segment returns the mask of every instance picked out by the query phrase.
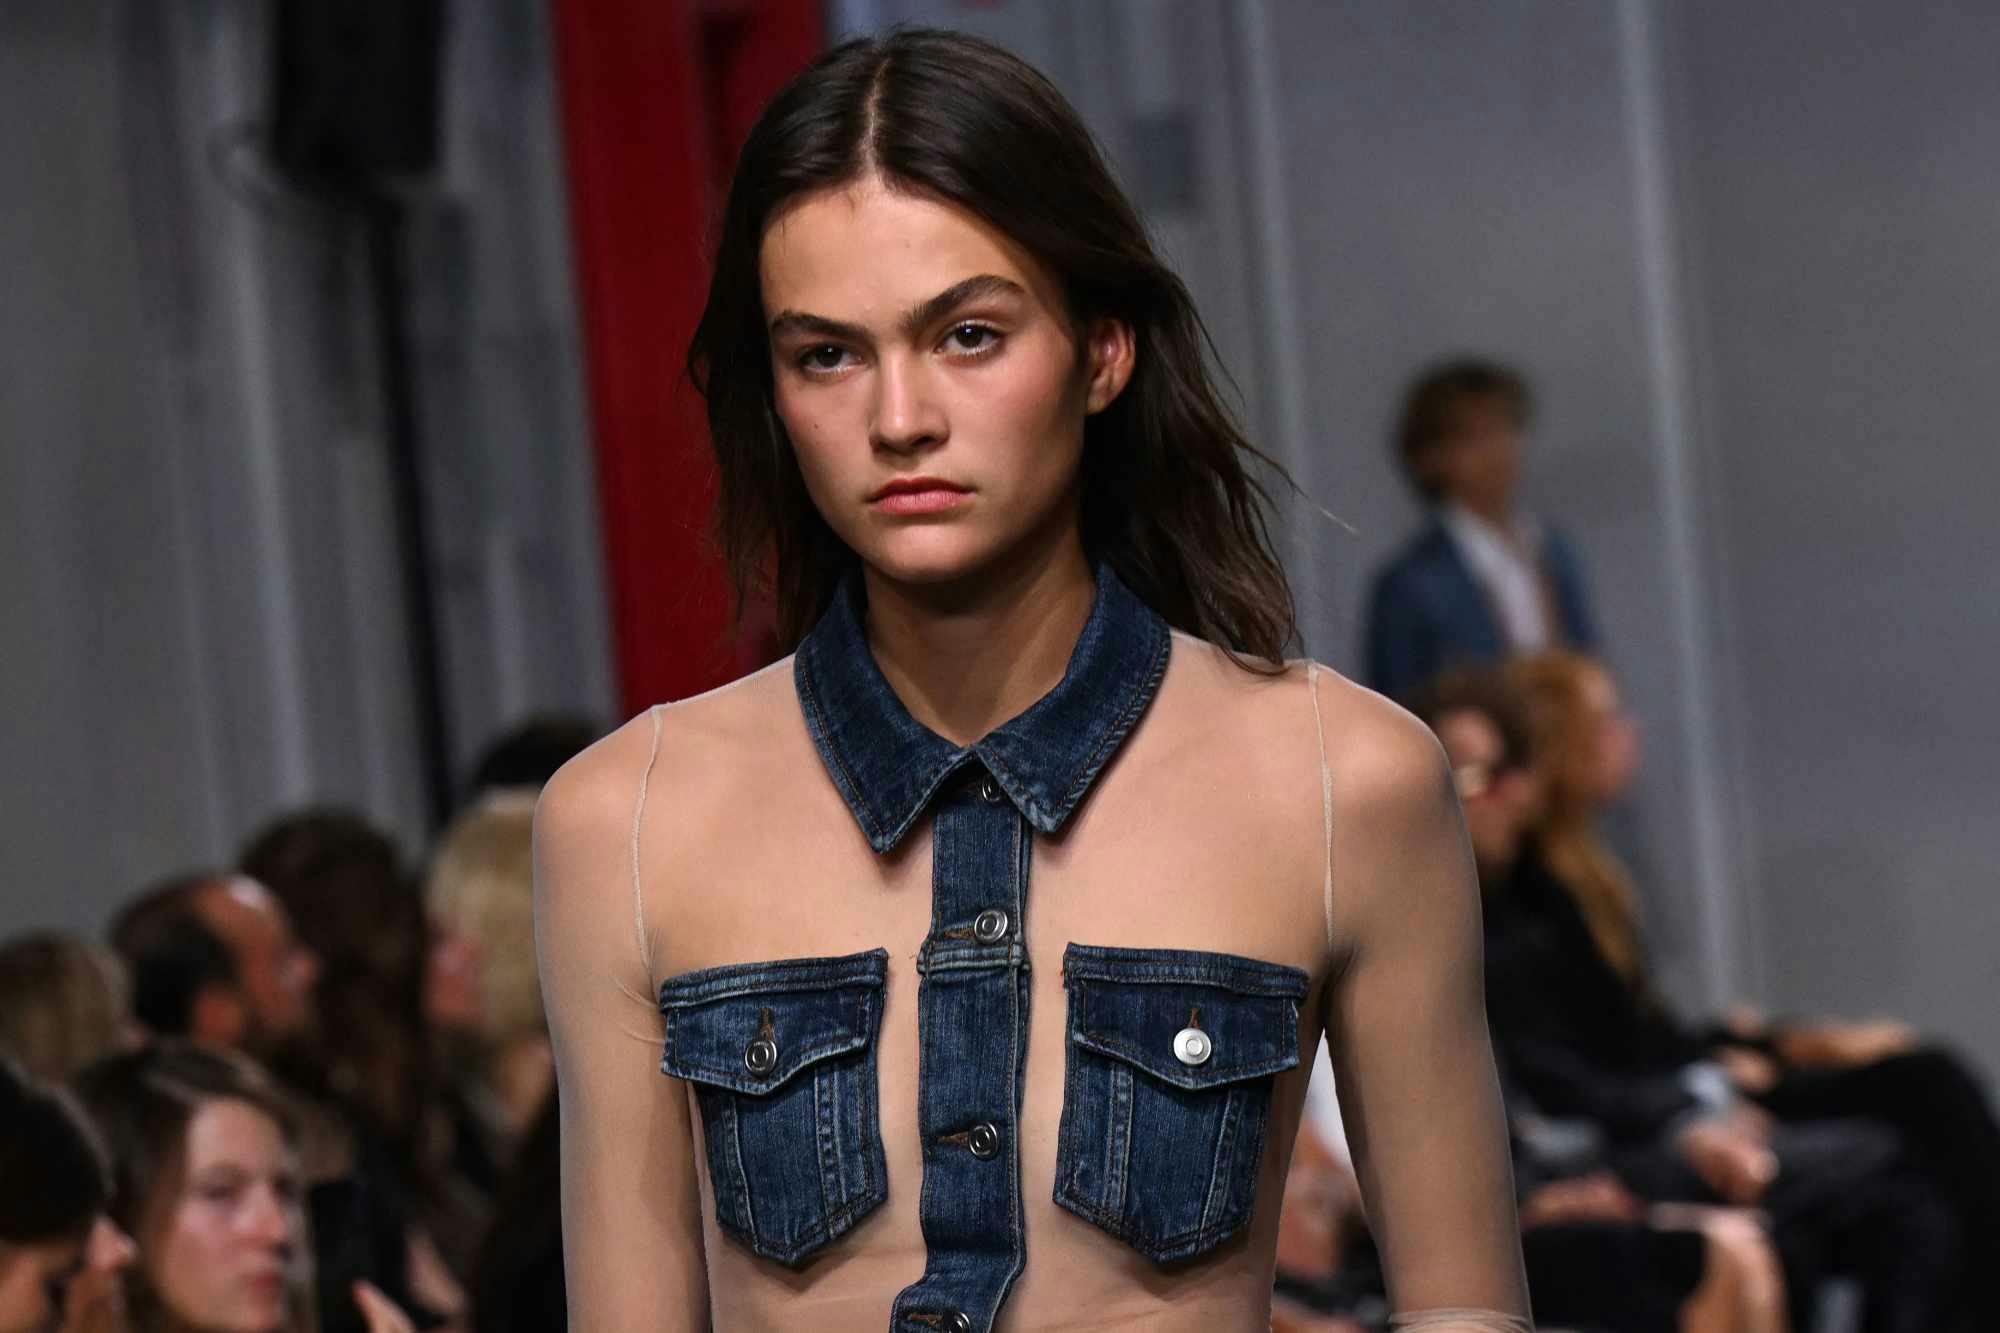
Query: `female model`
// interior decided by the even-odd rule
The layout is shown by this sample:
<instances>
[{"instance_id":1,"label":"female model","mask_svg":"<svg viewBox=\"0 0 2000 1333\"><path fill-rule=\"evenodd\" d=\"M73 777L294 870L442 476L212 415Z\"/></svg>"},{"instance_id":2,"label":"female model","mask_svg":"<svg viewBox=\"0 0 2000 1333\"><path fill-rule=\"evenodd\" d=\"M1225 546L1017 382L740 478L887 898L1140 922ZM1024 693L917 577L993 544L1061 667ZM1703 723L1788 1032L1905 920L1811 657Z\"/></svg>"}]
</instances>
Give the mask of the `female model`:
<instances>
[{"instance_id":1,"label":"female model","mask_svg":"<svg viewBox=\"0 0 2000 1333\"><path fill-rule=\"evenodd\" d=\"M1527 1327L1505 1140L1482 1010L1477 893L1444 761L1421 724L1315 664L1283 661L1294 609L1265 532L1258 456L1230 422L1208 377L1200 322L1069 106L1039 74L996 48L956 34L908 31L835 49L774 99L743 148L691 367L706 396L722 482L720 525L739 583L767 577L795 655L719 691L647 712L578 758L550 783L537 813L538 934L561 1087L564 1225L574 1329L1119 1329L1266 1330L1279 1200L1314 1044L1329 1031L1360 1175L1403 1323L1464 1333Z\"/></svg>"}]
</instances>

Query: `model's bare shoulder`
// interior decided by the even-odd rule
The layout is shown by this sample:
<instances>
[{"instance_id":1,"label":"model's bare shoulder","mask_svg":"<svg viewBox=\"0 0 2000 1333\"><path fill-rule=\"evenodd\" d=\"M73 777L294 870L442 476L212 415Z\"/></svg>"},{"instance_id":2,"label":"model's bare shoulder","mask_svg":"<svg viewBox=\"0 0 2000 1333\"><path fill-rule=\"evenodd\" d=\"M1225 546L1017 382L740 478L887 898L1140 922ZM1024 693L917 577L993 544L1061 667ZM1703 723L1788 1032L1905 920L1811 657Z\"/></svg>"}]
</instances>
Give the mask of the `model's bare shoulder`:
<instances>
[{"instance_id":1,"label":"model's bare shoulder","mask_svg":"<svg viewBox=\"0 0 2000 1333\"><path fill-rule=\"evenodd\" d=\"M1429 728L1401 706L1325 667L1314 670L1320 724L1326 738L1332 850L1332 909L1335 933L1351 940L1362 937L1379 913L1403 911L1426 884L1437 883L1437 867L1467 861L1463 827L1446 757ZM1469 877L1452 873L1445 881L1462 887Z\"/></svg>"}]
</instances>

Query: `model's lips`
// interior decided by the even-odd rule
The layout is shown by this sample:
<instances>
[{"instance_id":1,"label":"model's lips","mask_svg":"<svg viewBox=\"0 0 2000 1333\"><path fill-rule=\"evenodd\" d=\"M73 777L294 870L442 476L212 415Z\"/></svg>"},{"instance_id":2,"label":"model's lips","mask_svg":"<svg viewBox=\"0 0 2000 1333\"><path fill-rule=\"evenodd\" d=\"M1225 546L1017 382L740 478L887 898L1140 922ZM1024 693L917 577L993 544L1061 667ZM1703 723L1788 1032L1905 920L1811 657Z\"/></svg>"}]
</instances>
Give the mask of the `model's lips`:
<instances>
[{"instance_id":1,"label":"model's lips","mask_svg":"<svg viewBox=\"0 0 2000 1333\"><path fill-rule=\"evenodd\" d=\"M881 511L894 514L925 514L945 511L964 503L971 493L970 489L957 483L937 478L918 477L897 479L882 486L870 498L871 505Z\"/></svg>"}]
</instances>

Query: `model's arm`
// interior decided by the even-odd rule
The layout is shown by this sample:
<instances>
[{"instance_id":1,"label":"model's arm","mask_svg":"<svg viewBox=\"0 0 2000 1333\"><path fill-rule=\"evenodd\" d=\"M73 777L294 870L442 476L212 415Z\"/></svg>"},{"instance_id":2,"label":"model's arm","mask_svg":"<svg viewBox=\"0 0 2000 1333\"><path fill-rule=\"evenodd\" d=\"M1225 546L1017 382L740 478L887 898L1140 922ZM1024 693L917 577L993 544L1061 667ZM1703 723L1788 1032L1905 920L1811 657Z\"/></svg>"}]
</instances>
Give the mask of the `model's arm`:
<instances>
[{"instance_id":1,"label":"model's arm","mask_svg":"<svg viewBox=\"0 0 2000 1333\"><path fill-rule=\"evenodd\" d=\"M1514 1333L1529 1326L1503 1108L1484 1016L1478 888L1445 758L1428 731L1407 714L1341 680L1321 681L1334 764L1333 877L1335 968L1326 996L1327 1030L1351 1149L1399 1321L1393 1326L1437 1333Z\"/></svg>"},{"instance_id":2,"label":"model's arm","mask_svg":"<svg viewBox=\"0 0 2000 1333\"><path fill-rule=\"evenodd\" d=\"M565 767L544 790L535 817L535 917L541 980L557 1065L561 1127L561 1201L570 1329L578 1333L708 1329L708 1304L696 1169L684 1087L659 1073L662 1031L635 923L633 838L635 802L651 755L652 721L642 716Z\"/></svg>"}]
</instances>

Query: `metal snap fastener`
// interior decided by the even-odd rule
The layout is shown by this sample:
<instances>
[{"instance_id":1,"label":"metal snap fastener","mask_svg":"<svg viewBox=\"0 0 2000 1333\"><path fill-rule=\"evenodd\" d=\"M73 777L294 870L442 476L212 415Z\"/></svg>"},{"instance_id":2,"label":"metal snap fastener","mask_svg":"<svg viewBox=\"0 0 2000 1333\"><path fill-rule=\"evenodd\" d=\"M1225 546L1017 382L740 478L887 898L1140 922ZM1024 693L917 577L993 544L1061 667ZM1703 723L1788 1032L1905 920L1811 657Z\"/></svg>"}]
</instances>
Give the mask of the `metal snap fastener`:
<instances>
[{"instance_id":1,"label":"metal snap fastener","mask_svg":"<svg viewBox=\"0 0 2000 1333\"><path fill-rule=\"evenodd\" d=\"M1000 1146L1000 1136L998 1128L989 1122L980 1122L970 1130L968 1138L968 1149L974 1157L981 1160L990 1160L998 1154Z\"/></svg>"},{"instance_id":2,"label":"metal snap fastener","mask_svg":"<svg viewBox=\"0 0 2000 1333\"><path fill-rule=\"evenodd\" d=\"M1188 1027L1179 1031L1174 1038L1173 1049L1177 1059L1187 1066L1198 1066L1205 1063L1212 1055L1212 1043L1207 1033L1198 1028Z\"/></svg>"},{"instance_id":3,"label":"metal snap fastener","mask_svg":"<svg viewBox=\"0 0 2000 1333\"><path fill-rule=\"evenodd\" d=\"M973 1333L974 1326L970 1318L961 1311L953 1311L948 1314L945 1326L953 1333Z\"/></svg>"},{"instance_id":4,"label":"metal snap fastener","mask_svg":"<svg viewBox=\"0 0 2000 1333\"><path fill-rule=\"evenodd\" d=\"M749 1043L744 1054L744 1063L750 1072L760 1076L768 1074L775 1068L779 1056L775 1041L760 1036Z\"/></svg>"},{"instance_id":5,"label":"metal snap fastener","mask_svg":"<svg viewBox=\"0 0 2000 1333\"><path fill-rule=\"evenodd\" d=\"M981 780L977 787L977 793L981 799L990 804L1002 804L1006 799L1005 792L993 777L989 776Z\"/></svg>"},{"instance_id":6,"label":"metal snap fastener","mask_svg":"<svg viewBox=\"0 0 2000 1333\"><path fill-rule=\"evenodd\" d=\"M1007 912L996 908L990 908L980 912L975 919L973 926L974 937L981 943L991 944L1002 940L1007 934L1010 922Z\"/></svg>"}]
</instances>

